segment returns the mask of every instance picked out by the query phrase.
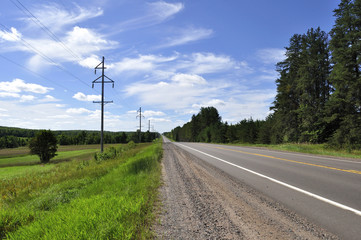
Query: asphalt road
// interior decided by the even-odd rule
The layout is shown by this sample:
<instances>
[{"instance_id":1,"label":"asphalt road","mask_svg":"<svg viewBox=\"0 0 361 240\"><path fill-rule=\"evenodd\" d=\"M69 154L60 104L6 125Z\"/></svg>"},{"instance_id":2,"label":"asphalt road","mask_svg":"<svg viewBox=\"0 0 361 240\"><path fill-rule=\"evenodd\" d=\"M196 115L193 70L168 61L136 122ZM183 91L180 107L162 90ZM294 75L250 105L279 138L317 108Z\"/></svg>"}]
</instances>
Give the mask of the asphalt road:
<instances>
[{"instance_id":1,"label":"asphalt road","mask_svg":"<svg viewBox=\"0 0 361 240\"><path fill-rule=\"evenodd\" d=\"M290 153L252 148L196 143L174 143L181 148L239 179L253 188L281 203L298 214L305 217L314 223L337 235L343 239L361 239L361 160L342 159L304 154Z\"/></svg>"}]
</instances>

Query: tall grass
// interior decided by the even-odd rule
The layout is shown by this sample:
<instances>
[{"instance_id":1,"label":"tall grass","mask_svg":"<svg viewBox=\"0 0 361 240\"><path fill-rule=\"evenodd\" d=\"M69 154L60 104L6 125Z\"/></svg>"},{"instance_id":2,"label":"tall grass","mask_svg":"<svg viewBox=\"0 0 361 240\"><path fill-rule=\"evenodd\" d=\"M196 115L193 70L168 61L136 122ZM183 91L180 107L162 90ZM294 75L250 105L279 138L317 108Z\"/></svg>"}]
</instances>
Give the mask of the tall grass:
<instances>
[{"instance_id":1,"label":"tall grass","mask_svg":"<svg viewBox=\"0 0 361 240\"><path fill-rule=\"evenodd\" d=\"M337 157L356 158L361 159L361 150L354 150L338 149L334 149L330 147L326 144L314 144L298 143L272 144L246 144L240 143L242 144L229 144L232 145L242 146L255 147L259 147L277 150L286 151L305 153L321 155L333 156Z\"/></svg>"},{"instance_id":2,"label":"tall grass","mask_svg":"<svg viewBox=\"0 0 361 240\"><path fill-rule=\"evenodd\" d=\"M157 189L160 183L160 169L159 162L162 155L161 142L151 144L145 144L124 148L112 148L103 154L97 154L92 161L76 161L61 163L47 173L34 176L17 177L5 184L7 190L1 190L2 201L0 217L0 237L8 239L139 239L146 239L152 236L149 226L154 217L152 211L154 202L157 198Z\"/></svg>"}]
</instances>

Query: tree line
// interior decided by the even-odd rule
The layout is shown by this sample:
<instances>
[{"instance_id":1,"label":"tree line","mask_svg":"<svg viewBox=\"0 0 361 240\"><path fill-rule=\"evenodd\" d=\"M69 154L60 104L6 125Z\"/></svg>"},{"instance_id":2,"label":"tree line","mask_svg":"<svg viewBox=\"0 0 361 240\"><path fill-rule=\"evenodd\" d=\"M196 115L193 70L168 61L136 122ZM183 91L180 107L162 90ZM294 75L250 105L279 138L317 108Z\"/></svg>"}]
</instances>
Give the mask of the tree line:
<instances>
[{"instance_id":1,"label":"tree line","mask_svg":"<svg viewBox=\"0 0 361 240\"><path fill-rule=\"evenodd\" d=\"M289 44L286 48L285 59L275 65L280 77L276 80L277 88L277 94L271 108L272 112L265 120L259 120L245 119L234 125L221 122L217 110L211 107L201 109L199 114L193 116L191 121L182 127L177 127L169 133L175 140L184 141L228 142L271 143L275 144L288 142L319 143L326 143L335 148L356 149L361 148L361 78L360 74L361 60L361 0L341 0L338 8L334 10L335 24L329 34L318 28L309 30L303 34L294 34L290 39ZM209 120L204 119L209 115Z\"/></svg>"},{"instance_id":2,"label":"tree line","mask_svg":"<svg viewBox=\"0 0 361 240\"><path fill-rule=\"evenodd\" d=\"M14 148L28 145L30 140L37 135L41 130L24 129L20 128L6 127L0 127L0 149L7 148ZM96 144L100 144L100 132L96 131L73 130L71 131L53 131L53 132L57 139L57 143L61 145L79 145ZM139 142L139 132L104 132L104 144L124 143L128 143L130 141ZM141 142L150 142L159 137L158 133L151 132L141 132Z\"/></svg>"}]
</instances>

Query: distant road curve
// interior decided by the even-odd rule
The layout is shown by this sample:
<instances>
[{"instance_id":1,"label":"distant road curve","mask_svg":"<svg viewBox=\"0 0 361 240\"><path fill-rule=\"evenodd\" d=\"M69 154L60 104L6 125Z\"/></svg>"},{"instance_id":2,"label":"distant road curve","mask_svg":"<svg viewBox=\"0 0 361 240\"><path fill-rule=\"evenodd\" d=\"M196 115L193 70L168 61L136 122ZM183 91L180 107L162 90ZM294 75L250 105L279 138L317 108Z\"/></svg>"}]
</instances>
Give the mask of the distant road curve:
<instances>
[{"instance_id":1,"label":"distant road curve","mask_svg":"<svg viewBox=\"0 0 361 240\"><path fill-rule=\"evenodd\" d=\"M361 161L303 154L282 152L262 149L200 143L172 143L177 146L247 184L253 188L274 199L309 220L344 239L361 239ZM169 141L166 137L164 141Z\"/></svg>"}]
</instances>

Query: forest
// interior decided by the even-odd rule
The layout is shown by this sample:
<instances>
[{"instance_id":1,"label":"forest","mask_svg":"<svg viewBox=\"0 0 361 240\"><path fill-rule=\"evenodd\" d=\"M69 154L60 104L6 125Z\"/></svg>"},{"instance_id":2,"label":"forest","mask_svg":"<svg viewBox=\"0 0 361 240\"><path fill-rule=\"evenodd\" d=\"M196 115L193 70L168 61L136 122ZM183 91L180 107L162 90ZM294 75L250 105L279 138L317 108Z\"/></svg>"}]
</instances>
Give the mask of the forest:
<instances>
[{"instance_id":1,"label":"forest","mask_svg":"<svg viewBox=\"0 0 361 240\"><path fill-rule=\"evenodd\" d=\"M14 148L24 146L26 146L31 138L33 138L39 130L26 129L9 127L0 127L0 149L7 148ZM70 131L54 131L60 145L77 145L96 144L100 144L100 131L95 131L74 130ZM139 142L139 132L104 132L104 143L127 143L130 141ZM146 131L148 132L142 132L141 137L141 142L151 142L160 135L157 133Z\"/></svg>"},{"instance_id":2,"label":"forest","mask_svg":"<svg viewBox=\"0 0 361 240\"><path fill-rule=\"evenodd\" d=\"M294 34L290 39L286 51L284 61L277 63L276 69L280 76L276 79L277 93L271 107L272 113L264 120L245 119L234 125L222 122L217 110L212 107L201 108L200 112L192 117L191 121L180 127L174 129L168 134L176 141L190 141L219 142L226 143L230 142L275 144L288 142L297 143L327 143L330 147L348 149L361 149L361 78L360 74L361 58L361 0L342 0L337 9L334 9L335 23L329 34L319 28L311 29L302 34Z\"/></svg>"}]
</instances>

